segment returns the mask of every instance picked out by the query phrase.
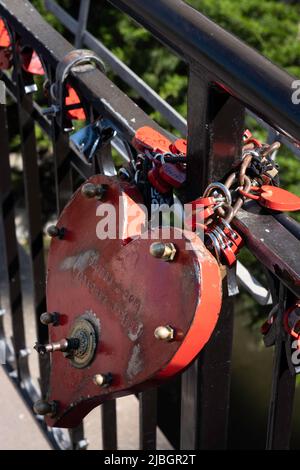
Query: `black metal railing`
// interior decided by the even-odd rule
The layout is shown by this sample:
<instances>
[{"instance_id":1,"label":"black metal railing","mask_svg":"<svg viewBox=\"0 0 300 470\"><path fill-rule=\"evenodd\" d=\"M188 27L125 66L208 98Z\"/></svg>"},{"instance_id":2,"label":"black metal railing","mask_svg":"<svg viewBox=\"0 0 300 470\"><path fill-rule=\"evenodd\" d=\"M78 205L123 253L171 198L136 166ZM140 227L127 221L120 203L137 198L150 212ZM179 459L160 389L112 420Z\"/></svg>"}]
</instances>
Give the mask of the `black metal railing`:
<instances>
[{"instance_id":1,"label":"black metal railing","mask_svg":"<svg viewBox=\"0 0 300 470\"><path fill-rule=\"evenodd\" d=\"M293 78L233 36L180 0L154 0L147 2L132 0L110 0L111 3L129 15L189 64L189 73L187 135L188 139L187 182L184 198L187 202L200 195L209 182L220 179L229 172L240 155L246 107L290 140L298 143L300 127L300 112L291 99ZM47 330L39 321L40 314L45 310L45 275L42 214L40 195L40 181L36 148L35 123L52 139L57 213L61 211L73 192L77 174L82 179L91 176L96 170L111 175L114 171L110 154L99 154L95 165L86 163L70 144L68 136L54 118L46 118L33 96L26 94L17 46L18 41L33 48L44 61L49 82L54 83L56 67L73 48L60 34L47 24L29 2L18 0L0 0L0 16L6 21L13 38L13 74L2 72L0 77L5 84L9 95L17 102L29 233L30 273L33 283L33 298L38 342L47 341ZM169 385L140 393L140 448L153 450L156 446L156 430L158 425L177 449L225 448L227 442L233 330L234 298L225 294L219 321L212 337L200 356L184 374ZM13 345L12 349L3 328L3 316L0 316L0 336L7 350L6 370L30 406L40 394L46 395L49 367L48 359L40 359L40 392L35 385L28 368L28 351L25 339L26 326L23 314L19 256L14 213L14 199L9 158L9 144L5 104L0 104L0 181L2 244L7 287L2 295L8 298L7 314L12 322ZM244 236L247 246L267 270L274 304L279 304L278 322L293 297L300 298L299 245L300 227L285 216L264 215L257 211L241 210L233 223ZM137 128L148 125L170 136L122 92L98 69L83 73L72 73L72 82L94 117L103 116L113 122L118 134L113 144L123 158L130 159L130 145ZM275 356L266 448L288 448L290 439L295 376L289 372L283 337L279 333L275 345ZM102 404L103 449L117 448L116 401ZM62 430L50 430L39 420L41 427L56 448L84 448L83 426L72 431L70 441ZM160 112L170 113L170 109L159 103ZM82 31L77 38L77 44L86 39ZM159 100L157 96L150 103L155 107Z\"/></svg>"}]
</instances>

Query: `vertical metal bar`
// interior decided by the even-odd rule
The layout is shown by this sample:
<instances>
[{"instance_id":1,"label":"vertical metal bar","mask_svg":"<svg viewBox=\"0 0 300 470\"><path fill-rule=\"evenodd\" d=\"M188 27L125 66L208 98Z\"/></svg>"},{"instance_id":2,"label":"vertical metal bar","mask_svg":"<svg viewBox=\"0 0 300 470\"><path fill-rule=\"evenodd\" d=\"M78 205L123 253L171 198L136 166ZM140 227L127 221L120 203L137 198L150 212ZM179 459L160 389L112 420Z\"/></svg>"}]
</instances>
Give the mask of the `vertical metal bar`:
<instances>
[{"instance_id":1,"label":"vertical metal bar","mask_svg":"<svg viewBox=\"0 0 300 470\"><path fill-rule=\"evenodd\" d=\"M116 450L118 445L117 436L117 400L115 399L104 402L101 406L101 415L102 437L102 444L103 450ZM108 174L111 167L112 157L111 149L111 145L107 145L107 146L99 150L96 154L92 163L93 170L93 174L101 173L104 174Z\"/></svg>"},{"instance_id":2,"label":"vertical metal bar","mask_svg":"<svg viewBox=\"0 0 300 470\"><path fill-rule=\"evenodd\" d=\"M57 124L54 118L52 120L52 137L54 158L55 176L56 201L57 209L58 216L69 200L72 193L72 178L70 162L71 158L71 150L69 146L68 136L64 134Z\"/></svg>"},{"instance_id":3,"label":"vertical metal bar","mask_svg":"<svg viewBox=\"0 0 300 470\"><path fill-rule=\"evenodd\" d=\"M140 450L152 450L156 449L157 435L157 388L151 389L139 394L139 422Z\"/></svg>"},{"instance_id":4,"label":"vertical metal bar","mask_svg":"<svg viewBox=\"0 0 300 470\"><path fill-rule=\"evenodd\" d=\"M54 163L55 186L57 214L58 216L69 200L73 192L73 179L71 163L71 154L72 152L69 145L69 137L58 125L54 116L51 122ZM87 445L84 435L84 427L83 422L69 432L71 443L73 449L84 449ZM48 78L51 82L53 75L53 71L48 67Z\"/></svg>"},{"instance_id":5,"label":"vertical metal bar","mask_svg":"<svg viewBox=\"0 0 300 470\"><path fill-rule=\"evenodd\" d=\"M117 450L117 417L116 404L116 400L111 400L104 402L101 406L101 411L102 433L102 440L103 450Z\"/></svg>"},{"instance_id":6,"label":"vertical metal bar","mask_svg":"<svg viewBox=\"0 0 300 470\"><path fill-rule=\"evenodd\" d=\"M188 370L182 375L181 432L181 449L222 449L226 447L230 381L230 370L233 330L233 300L227 296L226 278L224 282L223 304L218 323L210 340L198 358ZM189 79L188 102L188 153L187 176L188 181L186 199L190 200L202 194L207 184L218 179L230 170L234 161L238 158L241 148L244 119L244 109L238 102L212 84L209 77L202 73L191 70Z\"/></svg>"},{"instance_id":7,"label":"vertical metal bar","mask_svg":"<svg viewBox=\"0 0 300 470\"><path fill-rule=\"evenodd\" d=\"M69 430L70 439L71 441L72 450L86 450L88 445L87 441L84 437L84 426L82 421L78 426Z\"/></svg>"},{"instance_id":8,"label":"vertical metal bar","mask_svg":"<svg viewBox=\"0 0 300 470\"><path fill-rule=\"evenodd\" d=\"M289 368L287 356L289 352L282 329L283 321L283 314L286 308L287 292L284 286L280 284L277 290L279 290L279 306L276 320L276 337L274 359L272 383L268 422L266 450L289 450L292 425L292 417L294 400L295 386L295 375L292 374Z\"/></svg>"},{"instance_id":9,"label":"vertical metal bar","mask_svg":"<svg viewBox=\"0 0 300 470\"><path fill-rule=\"evenodd\" d=\"M31 95L26 95L24 89L24 83L22 79L22 71L19 59L19 54L15 50L15 69L17 80L18 110L21 141L21 149L23 164L23 174L25 190L26 207L26 211L28 219L29 235L30 263L31 276L33 281L33 288L34 308L37 336L38 342L45 343L48 339L48 328L40 323L40 315L46 310L45 277L45 269L43 239L41 196L39 176L38 158L36 146L35 127L35 123L31 116L33 109L33 103ZM50 365L49 357L39 355L40 382L42 397L47 395ZM26 99L26 112L24 103Z\"/></svg>"},{"instance_id":10,"label":"vertical metal bar","mask_svg":"<svg viewBox=\"0 0 300 470\"><path fill-rule=\"evenodd\" d=\"M80 8L78 20L77 30L75 40L75 47L77 48L81 48L82 44L83 36L86 30L89 12L90 6L90 0L81 0L80 4Z\"/></svg>"},{"instance_id":11,"label":"vertical metal bar","mask_svg":"<svg viewBox=\"0 0 300 470\"><path fill-rule=\"evenodd\" d=\"M227 296L223 302L219 320L215 330L209 342L199 357L183 375L182 380L182 404L181 427L181 449L222 449L226 448L229 404L231 360L233 329L233 299Z\"/></svg>"},{"instance_id":12,"label":"vertical metal bar","mask_svg":"<svg viewBox=\"0 0 300 470\"><path fill-rule=\"evenodd\" d=\"M18 248L16 233L14 205L14 198L11 179L11 174L9 158L9 145L6 112L4 103L0 103L0 147L1 163L0 180L1 218L0 222L2 234L1 238L3 241L3 251L5 255L6 272L8 283L8 302L10 309L13 333L13 343L15 352L18 377L19 382L26 381L29 375L28 361L27 357L21 358L20 351L25 351L26 347L24 321L22 306L22 294L20 278L20 270Z\"/></svg>"}]
</instances>

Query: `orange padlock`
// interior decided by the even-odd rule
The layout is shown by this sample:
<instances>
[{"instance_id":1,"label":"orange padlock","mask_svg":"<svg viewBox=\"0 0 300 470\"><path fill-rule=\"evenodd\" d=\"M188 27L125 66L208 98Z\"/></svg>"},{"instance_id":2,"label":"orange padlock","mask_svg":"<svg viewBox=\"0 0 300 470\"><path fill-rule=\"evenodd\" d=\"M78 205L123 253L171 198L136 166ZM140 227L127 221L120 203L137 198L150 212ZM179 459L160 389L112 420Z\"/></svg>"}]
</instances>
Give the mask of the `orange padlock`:
<instances>
[{"instance_id":1,"label":"orange padlock","mask_svg":"<svg viewBox=\"0 0 300 470\"><path fill-rule=\"evenodd\" d=\"M138 150L142 152L146 150L156 153L165 153L170 152L170 148L172 144L170 140L157 131L150 127L146 126L137 130L132 142L133 146Z\"/></svg>"},{"instance_id":2,"label":"orange padlock","mask_svg":"<svg viewBox=\"0 0 300 470\"><path fill-rule=\"evenodd\" d=\"M151 184L159 193L164 194L171 191L173 189L172 188L166 181L161 178L160 173L160 167L156 165L154 165L154 166L148 173L148 179Z\"/></svg>"},{"instance_id":3,"label":"orange padlock","mask_svg":"<svg viewBox=\"0 0 300 470\"><path fill-rule=\"evenodd\" d=\"M245 191L241 189L238 190L242 195L250 199L256 200L262 206L275 211L296 211L300 210L300 198L294 194L288 191L278 187L269 185L264 185L260 187L254 186L250 188L251 191L260 194L253 194Z\"/></svg>"},{"instance_id":4,"label":"orange padlock","mask_svg":"<svg viewBox=\"0 0 300 470\"><path fill-rule=\"evenodd\" d=\"M26 46L22 48L20 53L21 57L22 69L23 67L24 71L32 75L36 75L43 76L45 75L45 70L41 60L39 56L36 52L36 51Z\"/></svg>"},{"instance_id":5,"label":"orange padlock","mask_svg":"<svg viewBox=\"0 0 300 470\"><path fill-rule=\"evenodd\" d=\"M3 19L1 17L0 19L0 70L7 70L11 68L12 64L12 57L11 40L9 32Z\"/></svg>"},{"instance_id":6,"label":"orange padlock","mask_svg":"<svg viewBox=\"0 0 300 470\"><path fill-rule=\"evenodd\" d=\"M162 180L166 182L168 184L177 189L181 187L184 183L186 179L186 174L185 170L178 165L170 163L162 163L162 164L159 169L159 174Z\"/></svg>"}]
</instances>

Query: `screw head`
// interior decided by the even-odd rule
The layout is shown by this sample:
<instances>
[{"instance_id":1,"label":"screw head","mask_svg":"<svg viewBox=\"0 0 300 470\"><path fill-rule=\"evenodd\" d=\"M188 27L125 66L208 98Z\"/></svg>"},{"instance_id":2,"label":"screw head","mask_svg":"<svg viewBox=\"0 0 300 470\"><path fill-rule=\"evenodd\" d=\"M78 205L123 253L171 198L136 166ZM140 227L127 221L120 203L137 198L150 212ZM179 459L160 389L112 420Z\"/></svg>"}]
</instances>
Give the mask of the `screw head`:
<instances>
[{"instance_id":1,"label":"screw head","mask_svg":"<svg viewBox=\"0 0 300 470\"><path fill-rule=\"evenodd\" d=\"M54 324L52 325L57 325L59 321L59 314L55 312L53 313L48 312L44 312L40 317L40 322L45 325Z\"/></svg>"},{"instance_id":2,"label":"screw head","mask_svg":"<svg viewBox=\"0 0 300 470\"><path fill-rule=\"evenodd\" d=\"M48 402L45 400L38 400L38 401L34 403L33 407L34 413L38 415L49 416L54 417L57 413L57 403L56 401L52 401Z\"/></svg>"},{"instance_id":3,"label":"screw head","mask_svg":"<svg viewBox=\"0 0 300 470\"><path fill-rule=\"evenodd\" d=\"M56 238L63 239L65 230L64 228L59 228L55 225L50 225L47 229L47 234L52 238Z\"/></svg>"},{"instance_id":4,"label":"screw head","mask_svg":"<svg viewBox=\"0 0 300 470\"><path fill-rule=\"evenodd\" d=\"M159 326L155 329L154 334L155 338L161 341L172 341L174 338L175 332L173 328L171 326L167 325L165 326Z\"/></svg>"},{"instance_id":5,"label":"screw head","mask_svg":"<svg viewBox=\"0 0 300 470\"><path fill-rule=\"evenodd\" d=\"M165 261L173 261L177 251L175 245L172 243L155 242L151 244L150 249L150 253L153 257L164 260Z\"/></svg>"},{"instance_id":6,"label":"screw head","mask_svg":"<svg viewBox=\"0 0 300 470\"><path fill-rule=\"evenodd\" d=\"M106 373L108 374L98 374L94 375L93 380L94 384L100 387L104 387L110 385L112 382L112 374L110 373Z\"/></svg>"},{"instance_id":7,"label":"screw head","mask_svg":"<svg viewBox=\"0 0 300 470\"><path fill-rule=\"evenodd\" d=\"M87 198L91 199L92 198L102 199L103 196L106 190L106 189L103 185L99 184L98 185L91 183L86 183L82 186L81 190L82 194Z\"/></svg>"}]
</instances>

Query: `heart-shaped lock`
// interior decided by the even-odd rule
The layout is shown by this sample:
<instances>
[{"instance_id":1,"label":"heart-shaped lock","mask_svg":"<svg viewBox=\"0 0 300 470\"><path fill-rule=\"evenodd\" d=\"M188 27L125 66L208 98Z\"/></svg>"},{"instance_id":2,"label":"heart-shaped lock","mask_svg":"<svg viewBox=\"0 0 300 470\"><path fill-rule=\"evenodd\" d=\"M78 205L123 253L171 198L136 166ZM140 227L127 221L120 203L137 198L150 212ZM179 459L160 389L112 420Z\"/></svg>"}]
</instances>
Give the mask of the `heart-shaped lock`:
<instances>
[{"instance_id":1,"label":"heart-shaped lock","mask_svg":"<svg viewBox=\"0 0 300 470\"><path fill-rule=\"evenodd\" d=\"M136 187L115 177L93 176L73 197L62 213L56 228L51 231L54 237L51 243L48 260L47 297L50 343L36 348L43 353L52 352L50 387L46 404L36 406L36 411L43 410L48 426L75 427L91 409L109 399L141 391L147 387L156 385L186 368L207 342L216 324L221 306L221 276L218 264L197 235L174 228L143 229L147 216L140 205L141 197ZM109 228L108 212L116 219L115 230Z\"/></svg>"}]
</instances>

